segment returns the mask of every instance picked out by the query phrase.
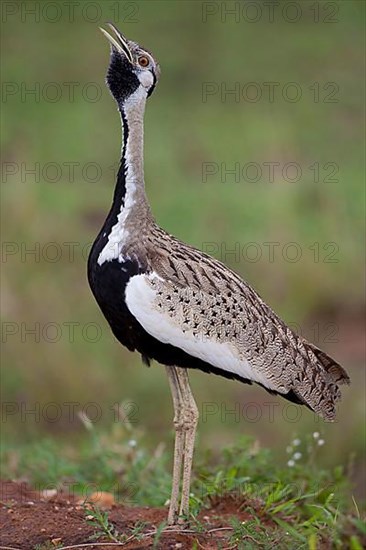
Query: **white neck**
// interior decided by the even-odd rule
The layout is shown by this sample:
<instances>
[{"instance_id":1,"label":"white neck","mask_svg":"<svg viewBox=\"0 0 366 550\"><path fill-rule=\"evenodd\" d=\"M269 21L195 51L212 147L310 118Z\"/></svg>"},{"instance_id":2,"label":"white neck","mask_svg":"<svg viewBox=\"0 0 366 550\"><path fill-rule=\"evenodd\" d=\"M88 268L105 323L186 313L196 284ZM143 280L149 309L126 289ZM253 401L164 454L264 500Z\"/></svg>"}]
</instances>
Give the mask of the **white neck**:
<instances>
[{"instance_id":1,"label":"white neck","mask_svg":"<svg viewBox=\"0 0 366 550\"><path fill-rule=\"evenodd\" d=\"M143 137L144 132L143 125L143 120L146 102L146 91L140 86L137 91L128 98L124 103L122 107L122 116L124 117L128 134L125 146L122 150L122 156L125 160L126 168L126 182L128 189L125 191L131 190L133 194L137 188L144 188L143 153Z\"/></svg>"}]
</instances>

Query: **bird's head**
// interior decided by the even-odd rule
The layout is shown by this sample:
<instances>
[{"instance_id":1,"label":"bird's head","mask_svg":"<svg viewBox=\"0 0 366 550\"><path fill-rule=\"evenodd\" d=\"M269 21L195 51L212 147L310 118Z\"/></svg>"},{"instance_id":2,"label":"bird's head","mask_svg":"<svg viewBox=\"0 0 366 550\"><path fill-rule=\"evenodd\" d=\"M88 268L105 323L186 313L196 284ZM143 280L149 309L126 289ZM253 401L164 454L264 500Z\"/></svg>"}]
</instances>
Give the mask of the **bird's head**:
<instances>
[{"instance_id":1,"label":"bird's head","mask_svg":"<svg viewBox=\"0 0 366 550\"><path fill-rule=\"evenodd\" d=\"M110 91L120 107L122 107L125 101L138 90L139 90L149 98L153 91L160 75L160 69L158 64L154 59L151 53L137 44L125 38L113 24L108 23L113 35L102 28L100 29L111 44L111 58L106 80Z\"/></svg>"}]
</instances>

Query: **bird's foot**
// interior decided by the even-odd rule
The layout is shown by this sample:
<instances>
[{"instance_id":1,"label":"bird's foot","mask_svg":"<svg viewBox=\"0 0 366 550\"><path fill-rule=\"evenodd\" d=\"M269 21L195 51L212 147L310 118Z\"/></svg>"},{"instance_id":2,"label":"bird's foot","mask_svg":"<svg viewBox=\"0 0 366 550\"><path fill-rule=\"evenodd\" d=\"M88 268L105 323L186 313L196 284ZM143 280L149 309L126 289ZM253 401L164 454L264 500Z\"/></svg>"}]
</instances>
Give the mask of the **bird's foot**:
<instances>
[{"instance_id":1,"label":"bird's foot","mask_svg":"<svg viewBox=\"0 0 366 550\"><path fill-rule=\"evenodd\" d=\"M167 522L167 527L173 527L178 529L182 529L187 528L189 524L188 520L186 516L179 515L178 511L176 512L170 510L168 515Z\"/></svg>"},{"instance_id":2,"label":"bird's foot","mask_svg":"<svg viewBox=\"0 0 366 550\"><path fill-rule=\"evenodd\" d=\"M187 527L189 527L189 520L184 516L179 516L177 524L181 529L183 529Z\"/></svg>"}]
</instances>

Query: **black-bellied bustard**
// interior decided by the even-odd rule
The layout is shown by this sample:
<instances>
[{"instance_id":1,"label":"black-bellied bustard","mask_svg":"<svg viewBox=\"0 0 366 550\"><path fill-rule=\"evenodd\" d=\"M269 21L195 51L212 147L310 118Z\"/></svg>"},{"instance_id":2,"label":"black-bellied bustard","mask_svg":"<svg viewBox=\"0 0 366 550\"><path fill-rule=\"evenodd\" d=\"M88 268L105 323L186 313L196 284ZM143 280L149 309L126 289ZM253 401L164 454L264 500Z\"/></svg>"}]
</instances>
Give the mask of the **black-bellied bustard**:
<instances>
[{"instance_id":1,"label":"black-bellied bustard","mask_svg":"<svg viewBox=\"0 0 366 550\"><path fill-rule=\"evenodd\" d=\"M187 369L194 368L250 383L255 382L271 392L308 407L327 420L335 417L335 405L340 397L339 384L348 383L349 379L344 369L325 353L293 332L263 301L257 293L235 273L218 261L166 233L154 221L145 192L143 164L143 119L147 98L152 94L160 74L159 66L150 52L124 37L111 23L111 34L101 29L111 44L111 57L107 77L107 84L118 105L123 127L123 147L112 206L104 224L93 245L88 262L88 278L93 293L115 336L127 349L140 351L146 363L153 359L165 365L173 398L175 428L176 432L172 490L168 520L169 524L184 522L188 515L190 478L198 411L189 384ZM180 505L179 498L181 477L182 487Z\"/></svg>"}]
</instances>

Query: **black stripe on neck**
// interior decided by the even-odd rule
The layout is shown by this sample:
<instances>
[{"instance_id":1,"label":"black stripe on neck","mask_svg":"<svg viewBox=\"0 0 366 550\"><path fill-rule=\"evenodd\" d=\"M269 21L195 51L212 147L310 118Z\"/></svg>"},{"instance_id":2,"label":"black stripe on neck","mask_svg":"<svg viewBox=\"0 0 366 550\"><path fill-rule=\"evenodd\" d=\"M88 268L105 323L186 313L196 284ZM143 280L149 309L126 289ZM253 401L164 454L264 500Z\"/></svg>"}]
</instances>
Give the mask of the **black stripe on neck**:
<instances>
[{"instance_id":1,"label":"black stripe on neck","mask_svg":"<svg viewBox=\"0 0 366 550\"><path fill-rule=\"evenodd\" d=\"M118 205L118 208L124 207L125 202L126 188L126 181L127 163L126 158L127 144L129 133L129 129L126 114L122 106L120 109L123 131L123 138L122 155L118 172L113 202L114 205Z\"/></svg>"}]
</instances>

